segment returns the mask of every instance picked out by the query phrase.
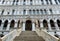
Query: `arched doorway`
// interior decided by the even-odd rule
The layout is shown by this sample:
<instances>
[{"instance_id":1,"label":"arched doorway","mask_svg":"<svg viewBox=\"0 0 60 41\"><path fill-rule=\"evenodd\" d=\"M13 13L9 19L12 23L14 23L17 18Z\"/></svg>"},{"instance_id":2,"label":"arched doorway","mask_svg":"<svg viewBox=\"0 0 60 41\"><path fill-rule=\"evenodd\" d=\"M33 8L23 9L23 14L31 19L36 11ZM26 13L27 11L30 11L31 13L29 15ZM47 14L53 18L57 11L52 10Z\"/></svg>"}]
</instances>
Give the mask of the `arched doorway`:
<instances>
[{"instance_id":1,"label":"arched doorway","mask_svg":"<svg viewBox=\"0 0 60 41\"><path fill-rule=\"evenodd\" d=\"M27 20L25 26L25 30L27 30L31 31L32 29L32 22L29 20Z\"/></svg>"},{"instance_id":2,"label":"arched doorway","mask_svg":"<svg viewBox=\"0 0 60 41\"><path fill-rule=\"evenodd\" d=\"M60 20L57 20L57 24L60 30Z\"/></svg>"},{"instance_id":3,"label":"arched doorway","mask_svg":"<svg viewBox=\"0 0 60 41\"><path fill-rule=\"evenodd\" d=\"M48 24L46 20L43 20L43 25L47 30L48 28Z\"/></svg>"},{"instance_id":4,"label":"arched doorway","mask_svg":"<svg viewBox=\"0 0 60 41\"><path fill-rule=\"evenodd\" d=\"M8 24L8 20L7 19L4 23L3 29L7 29L6 28Z\"/></svg>"},{"instance_id":5,"label":"arched doorway","mask_svg":"<svg viewBox=\"0 0 60 41\"><path fill-rule=\"evenodd\" d=\"M53 20L50 20L50 24L52 29L55 29L55 25Z\"/></svg>"},{"instance_id":6,"label":"arched doorway","mask_svg":"<svg viewBox=\"0 0 60 41\"><path fill-rule=\"evenodd\" d=\"M15 22L13 19L10 24L10 28L14 28Z\"/></svg>"}]
</instances>

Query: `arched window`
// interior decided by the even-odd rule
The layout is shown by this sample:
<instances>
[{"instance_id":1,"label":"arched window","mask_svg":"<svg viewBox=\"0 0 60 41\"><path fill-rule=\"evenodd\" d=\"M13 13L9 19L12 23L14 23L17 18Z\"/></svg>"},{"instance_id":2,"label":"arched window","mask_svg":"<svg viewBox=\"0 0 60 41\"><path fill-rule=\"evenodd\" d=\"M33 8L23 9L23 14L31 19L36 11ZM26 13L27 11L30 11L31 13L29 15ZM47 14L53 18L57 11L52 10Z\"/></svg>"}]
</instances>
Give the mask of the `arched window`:
<instances>
[{"instance_id":1,"label":"arched window","mask_svg":"<svg viewBox=\"0 0 60 41\"><path fill-rule=\"evenodd\" d=\"M37 15L39 15L39 10L37 8Z\"/></svg>"},{"instance_id":2,"label":"arched window","mask_svg":"<svg viewBox=\"0 0 60 41\"><path fill-rule=\"evenodd\" d=\"M2 20L0 20L0 27L2 23Z\"/></svg>"},{"instance_id":3,"label":"arched window","mask_svg":"<svg viewBox=\"0 0 60 41\"><path fill-rule=\"evenodd\" d=\"M60 20L57 20L57 24L60 30Z\"/></svg>"},{"instance_id":4,"label":"arched window","mask_svg":"<svg viewBox=\"0 0 60 41\"><path fill-rule=\"evenodd\" d=\"M43 14L43 10L41 8L40 10L41 14Z\"/></svg>"},{"instance_id":5,"label":"arched window","mask_svg":"<svg viewBox=\"0 0 60 41\"><path fill-rule=\"evenodd\" d=\"M50 13L53 14L52 9L49 9Z\"/></svg>"},{"instance_id":6,"label":"arched window","mask_svg":"<svg viewBox=\"0 0 60 41\"><path fill-rule=\"evenodd\" d=\"M55 29L55 25L53 20L50 20L50 24L52 29Z\"/></svg>"},{"instance_id":7,"label":"arched window","mask_svg":"<svg viewBox=\"0 0 60 41\"><path fill-rule=\"evenodd\" d=\"M13 19L10 24L10 28L14 28L15 22Z\"/></svg>"},{"instance_id":8,"label":"arched window","mask_svg":"<svg viewBox=\"0 0 60 41\"><path fill-rule=\"evenodd\" d=\"M47 10L45 9L44 8L44 13L47 14Z\"/></svg>"},{"instance_id":9,"label":"arched window","mask_svg":"<svg viewBox=\"0 0 60 41\"><path fill-rule=\"evenodd\" d=\"M15 11L15 10L13 8L12 13L13 16Z\"/></svg>"},{"instance_id":10,"label":"arched window","mask_svg":"<svg viewBox=\"0 0 60 41\"><path fill-rule=\"evenodd\" d=\"M2 16L4 12L4 8L1 13Z\"/></svg>"},{"instance_id":11,"label":"arched window","mask_svg":"<svg viewBox=\"0 0 60 41\"><path fill-rule=\"evenodd\" d=\"M35 10L33 10L33 16L35 14Z\"/></svg>"},{"instance_id":12,"label":"arched window","mask_svg":"<svg viewBox=\"0 0 60 41\"><path fill-rule=\"evenodd\" d=\"M48 24L46 20L43 20L43 25L47 30L48 28Z\"/></svg>"},{"instance_id":13,"label":"arched window","mask_svg":"<svg viewBox=\"0 0 60 41\"><path fill-rule=\"evenodd\" d=\"M8 24L8 20L7 20L4 22L3 29L7 29L6 28Z\"/></svg>"}]
</instances>

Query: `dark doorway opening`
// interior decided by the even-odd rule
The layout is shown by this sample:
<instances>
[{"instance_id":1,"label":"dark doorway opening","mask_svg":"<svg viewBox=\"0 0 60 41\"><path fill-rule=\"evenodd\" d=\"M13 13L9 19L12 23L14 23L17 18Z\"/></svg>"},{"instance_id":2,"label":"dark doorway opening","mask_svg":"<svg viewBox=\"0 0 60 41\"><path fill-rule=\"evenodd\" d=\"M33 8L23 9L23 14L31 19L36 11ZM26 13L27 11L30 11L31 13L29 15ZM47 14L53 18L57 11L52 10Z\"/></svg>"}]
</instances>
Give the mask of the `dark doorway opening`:
<instances>
[{"instance_id":1,"label":"dark doorway opening","mask_svg":"<svg viewBox=\"0 0 60 41\"><path fill-rule=\"evenodd\" d=\"M29 20L27 20L25 26L25 30L31 31L32 29L32 22Z\"/></svg>"}]
</instances>

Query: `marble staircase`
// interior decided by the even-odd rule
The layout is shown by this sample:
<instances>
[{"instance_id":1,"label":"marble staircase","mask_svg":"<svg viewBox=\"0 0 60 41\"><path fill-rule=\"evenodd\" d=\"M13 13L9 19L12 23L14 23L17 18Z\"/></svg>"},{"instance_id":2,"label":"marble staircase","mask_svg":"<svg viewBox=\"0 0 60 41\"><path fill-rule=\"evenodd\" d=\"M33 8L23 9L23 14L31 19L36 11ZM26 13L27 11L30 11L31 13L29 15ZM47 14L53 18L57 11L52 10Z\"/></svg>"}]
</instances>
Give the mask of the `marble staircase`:
<instances>
[{"instance_id":1,"label":"marble staircase","mask_svg":"<svg viewBox=\"0 0 60 41\"><path fill-rule=\"evenodd\" d=\"M22 31L20 35L15 37L13 41L46 41L41 37L39 37L35 31Z\"/></svg>"}]
</instances>

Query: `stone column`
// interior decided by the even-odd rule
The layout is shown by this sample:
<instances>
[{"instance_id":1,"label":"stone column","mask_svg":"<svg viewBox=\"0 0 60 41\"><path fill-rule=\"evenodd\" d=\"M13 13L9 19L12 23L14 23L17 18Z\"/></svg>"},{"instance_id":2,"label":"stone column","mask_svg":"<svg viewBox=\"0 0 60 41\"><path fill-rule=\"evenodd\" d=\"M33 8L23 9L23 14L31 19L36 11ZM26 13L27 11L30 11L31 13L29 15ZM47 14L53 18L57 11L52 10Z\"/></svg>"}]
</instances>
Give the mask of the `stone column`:
<instances>
[{"instance_id":1,"label":"stone column","mask_svg":"<svg viewBox=\"0 0 60 41\"><path fill-rule=\"evenodd\" d=\"M36 19L35 26L37 29L38 27L38 23Z\"/></svg>"},{"instance_id":2,"label":"stone column","mask_svg":"<svg viewBox=\"0 0 60 41\"><path fill-rule=\"evenodd\" d=\"M28 10L26 10L26 16L28 14Z\"/></svg>"},{"instance_id":3,"label":"stone column","mask_svg":"<svg viewBox=\"0 0 60 41\"><path fill-rule=\"evenodd\" d=\"M55 26L56 30L59 30L59 28L57 24L57 22L55 22Z\"/></svg>"},{"instance_id":4,"label":"stone column","mask_svg":"<svg viewBox=\"0 0 60 41\"><path fill-rule=\"evenodd\" d=\"M36 23L32 22L32 31L35 31L35 24Z\"/></svg>"},{"instance_id":5,"label":"stone column","mask_svg":"<svg viewBox=\"0 0 60 41\"><path fill-rule=\"evenodd\" d=\"M40 28L43 28L43 23L44 22L40 21Z\"/></svg>"},{"instance_id":6,"label":"stone column","mask_svg":"<svg viewBox=\"0 0 60 41\"><path fill-rule=\"evenodd\" d=\"M15 22L14 28L17 28L17 24L19 23Z\"/></svg>"},{"instance_id":7,"label":"stone column","mask_svg":"<svg viewBox=\"0 0 60 41\"><path fill-rule=\"evenodd\" d=\"M23 31L25 31L25 22L23 22L22 32Z\"/></svg>"},{"instance_id":8,"label":"stone column","mask_svg":"<svg viewBox=\"0 0 60 41\"><path fill-rule=\"evenodd\" d=\"M19 28L21 28L21 23L19 23Z\"/></svg>"},{"instance_id":9,"label":"stone column","mask_svg":"<svg viewBox=\"0 0 60 41\"><path fill-rule=\"evenodd\" d=\"M1 26L1 30L3 30L4 23L2 23Z\"/></svg>"},{"instance_id":10,"label":"stone column","mask_svg":"<svg viewBox=\"0 0 60 41\"><path fill-rule=\"evenodd\" d=\"M10 23L8 23L6 31L7 30L11 29L10 28Z\"/></svg>"},{"instance_id":11,"label":"stone column","mask_svg":"<svg viewBox=\"0 0 60 41\"><path fill-rule=\"evenodd\" d=\"M38 15L37 10L35 10L35 15Z\"/></svg>"},{"instance_id":12,"label":"stone column","mask_svg":"<svg viewBox=\"0 0 60 41\"><path fill-rule=\"evenodd\" d=\"M50 30L52 30L51 27L50 22L48 22L48 30L52 31Z\"/></svg>"}]
</instances>

